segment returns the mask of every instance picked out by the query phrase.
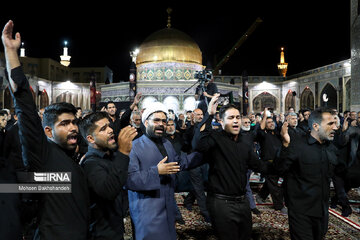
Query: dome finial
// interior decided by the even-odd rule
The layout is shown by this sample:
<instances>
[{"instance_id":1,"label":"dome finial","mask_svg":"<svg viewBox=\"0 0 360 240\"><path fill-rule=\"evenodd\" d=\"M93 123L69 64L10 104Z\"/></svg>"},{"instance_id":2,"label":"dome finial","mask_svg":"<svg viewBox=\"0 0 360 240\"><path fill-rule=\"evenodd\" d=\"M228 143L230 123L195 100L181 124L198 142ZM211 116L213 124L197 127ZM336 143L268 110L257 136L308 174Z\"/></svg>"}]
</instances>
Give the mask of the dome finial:
<instances>
[{"instance_id":1,"label":"dome finial","mask_svg":"<svg viewBox=\"0 0 360 240\"><path fill-rule=\"evenodd\" d=\"M167 8L168 17L167 24L167 28L171 28L171 16L170 15L172 11L172 8Z\"/></svg>"}]
</instances>

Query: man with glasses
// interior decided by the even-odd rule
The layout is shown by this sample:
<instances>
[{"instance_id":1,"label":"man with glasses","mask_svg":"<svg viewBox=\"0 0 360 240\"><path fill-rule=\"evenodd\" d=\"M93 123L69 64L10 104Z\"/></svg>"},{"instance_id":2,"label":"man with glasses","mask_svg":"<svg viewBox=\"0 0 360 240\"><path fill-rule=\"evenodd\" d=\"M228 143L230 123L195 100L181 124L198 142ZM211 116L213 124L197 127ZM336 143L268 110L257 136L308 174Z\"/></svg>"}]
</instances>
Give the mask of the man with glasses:
<instances>
[{"instance_id":1,"label":"man with glasses","mask_svg":"<svg viewBox=\"0 0 360 240\"><path fill-rule=\"evenodd\" d=\"M165 138L167 118L167 108L162 103L156 102L147 107L142 116L142 121L146 128L144 135L133 141L133 146L130 155L127 184L129 201L130 214L134 224L136 239L159 239L176 240L174 195L175 181L175 173L188 168L195 167L201 164L202 159L200 154L195 152L188 155L182 154L181 156L177 155L170 141Z\"/></svg>"}]
</instances>

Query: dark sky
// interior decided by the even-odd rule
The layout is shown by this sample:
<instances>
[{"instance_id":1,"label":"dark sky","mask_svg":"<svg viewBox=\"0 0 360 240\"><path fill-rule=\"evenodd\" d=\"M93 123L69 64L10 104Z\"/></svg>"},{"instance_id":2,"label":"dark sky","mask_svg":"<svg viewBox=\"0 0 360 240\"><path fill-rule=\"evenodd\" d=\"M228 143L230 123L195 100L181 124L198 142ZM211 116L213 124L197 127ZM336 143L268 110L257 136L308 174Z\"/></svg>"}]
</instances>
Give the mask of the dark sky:
<instances>
[{"instance_id":1,"label":"dark sky","mask_svg":"<svg viewBox=\"0 0 360 240\"><path fill-rule=\"evenodd\" d=\"M131 60L128 52L140 45L151 33L166 27L167 19L166 8L172 7L172 27L189 34L197 43L203 54L203 64L215 66L214 58L221 59L232 47L258 17L262 18L263 22L222 68L223 75L241 75L244 69L251 75L278 75L277 66L280 56L280 48L285 46L285 59L289 64L288 75L307 70L350 58L350 0L316 0L288 1L276 0L258 1L254 0L224 1L194 1L127 1L100 1L86 5L71 5L75 2L47 1L47 5L32 3L26 5L18 3L13 6L1 6L0 20L1 28L9 18L15 22L15 31L19 31L25 44L27 56L51 58L57 61L62 53L63 41L69 41L69 53L72 57L70 67L101 67L107 65L114 71L115 81L127 80Z\"/></svg>"}]
</instances>

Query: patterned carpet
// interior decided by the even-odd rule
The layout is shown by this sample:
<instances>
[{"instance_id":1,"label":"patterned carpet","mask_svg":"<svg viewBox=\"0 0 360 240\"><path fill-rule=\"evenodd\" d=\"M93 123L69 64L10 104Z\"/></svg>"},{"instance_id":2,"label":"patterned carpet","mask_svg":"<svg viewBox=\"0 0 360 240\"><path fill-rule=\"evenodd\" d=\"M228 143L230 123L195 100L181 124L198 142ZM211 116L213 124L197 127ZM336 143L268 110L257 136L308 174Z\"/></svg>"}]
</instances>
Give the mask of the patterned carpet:
<instances>
[{"instance_id":1,"label":"patterned carpet","mask_svg":"<svg viewBox=\"0 0 360 240\"><path fill-rule=\"evenodd\" d=\"M287 215L284 215L279 212L272 209L271 198L268 198L268 204L256 206L262 212L260 216L253 214L253 239L266 240L282 239L285 240L290 239L289 232L289 228L287 219ZM360 229L355 227L360 226L360 215L359 211L360 203L360 194L358 190L351 190L348 197L351 199L353 212L348 218L339 218L336 214L341 215L341 208L331 209L334 212L330 214L329 221L329 228L325 239L348 240L360 239ZM197 205L194 206L192 211L189 211L182 206L182 201L183 197L181 197L187 193L176 193L175 197L179 206L180 211L185 221L185 225L176 224L177 235L177 239L182 240L212 240L217 239L215 236L210 224L206 223L201 215ZM126 232L125 239L132 239L131 226L128 218L125 225ZM349 223L345 222L347 219Z\"/></svg>"}]
</instances>

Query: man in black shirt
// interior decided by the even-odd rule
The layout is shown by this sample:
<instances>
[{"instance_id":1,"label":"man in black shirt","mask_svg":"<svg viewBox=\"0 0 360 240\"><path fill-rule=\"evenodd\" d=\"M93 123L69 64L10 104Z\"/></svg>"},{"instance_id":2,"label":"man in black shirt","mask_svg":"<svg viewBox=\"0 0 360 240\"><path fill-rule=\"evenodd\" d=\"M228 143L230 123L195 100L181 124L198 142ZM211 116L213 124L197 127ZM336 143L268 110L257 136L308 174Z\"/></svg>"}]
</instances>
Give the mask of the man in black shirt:
<instances>
[{"instance_id":1,"label":"man in black shirt","mask_svg":"<svg viewBox=\"0 0 360 240\"><path fill-rule=\"evenodd\" d=\"M197 107L201 109L204 114L207 110L207 103L209 103L214 95L215 93L219 93L218 89L215 83L213 78L209 81L205 81L204 85L204 89L202 89L201 85L197 86L196 90L195 91L195 100L200 101Z\"/></svg>"},{"instance_id":2,"label":"man in black shirt","mask_svg":"<svg viewBox=\"0 0 360 240\"><path fill-rule=\"evenodd\" d=\"M179 132L176 131L176 127L175 120L170 118L168 118L166 126L166 137L171 143L177 155L181 155L182 153L183 148L184 144L184 140L182 136ZM180 186L179 185L182 179L186 176L188 176L188 172L186 171L182 171L177 173L176 172L175 185L175 191L182 187ZM176 201L176 199L174 203L175 205L175 213L176 211L175 218L177 223L181 224L185 224L185 222L177 205Z\"/></svg>"},{"instance_id":3,"label":"man in black shirt","mask_svg":"<svg viewBox=\"0 0 360 240\"><path fill-rule=\"evenodd\" d=\"M250 145L254 150L254 152L256 152L255 143L254 145L254 140L256 136L256 130L251 130L251 125L250 118L244 115L241 119L241 126L240 135L241 139ZM246 188L246 195L249 201L250 206L251 210L254 214L261 214L259 210L257 209L255 201L252 190L250 186L250 182L249 182L252 171L249 169L247 173L247 180L248 180Z\"/></svg>"},{"instance_id":4,"label":"man in black shirt","mask_svg":"<svg viewBox=\"0 0 360 240\"><path fill-rule=\"evenodd\" d=\"M309 117L311 113L312 112L308 109L303 109L305 110L301 110L300 113L301 114L303 115L303 120L298 123L298 127L300 131L301 130L306 133L309 133L311 129L309 128L308 121Z\"/></svg>"},{"instance_id":5,"label":"man in black shirt","mask_svg":"<svg viewBox=\"0 0 360 240\"><path fill-rule=\"evenodd\" d=\"M105 106L106 110L105 110L108 114L111 121L110 120L111 126L110 126L113 130L115 135L115 139L117 139L117 136L120 131L120 118L116 115L117 109L115 103L112 101L108 101Z\"/></svg>"},{"instance_id":6,"label":"man in black shirt","mask_svg":"<svg viewBox=\"0 0 360 240\"><path fill-rule=\"evenodd\" d=\"M16 32L15 39L13 39L13 23L11 20L5 25L2 35L2 41L4 46L10 87L15 105L15 112L18 117L19 134L22 147L23 160L28 166L29 171L44 172L71 172L71 193L44 193L39 207L39 225L38 238L45 239L86 239L87 235L89 215L89 199L87 183L83 172L79 165L75 163L72 157L76 148L78 129L75 116L76 110L74 106L68 103L61 103L53 104L47 107L44 113L43 129L30 89L29 83L22 70L17 52L21 44L20 34Z\"/></svg>"},{"instance_id":7,"label":"man in black shirt","mask_svg":"<svg viewBox=\"0 0 360 240\"><path fill-rule=\"evenodd\" d=\"M196 168L189 170L189 174L191 182L193 188L189 191L188 195L184 199L184 205L188 210L192 210L192 206L196 199L199 206L201 214L206 222L210 222L210 217L206 205L205 185L205 181L207 177L208 168L208 164L204 164ZM193 139L196 128L199 128L204 116L202 111L199 107L193 111L193 120L186 130L184 134L185 143L188 147L188 151L189 153L193 151L191 147L191 143Z\"/></svg>"},{"instance_id":8,"label":"man in black shirt","mask_svg":"<svg viewBox=\"0 0 360 240\"><path fill-rule=\"evenodd\" d=\"M254 152L251 146L242 141L239 135L241 122L240 111L233 105L226 105L221 108L219 112L223 131L212 131L211 126L211 122L216 112L217 105L218 93L210 101L208 110L209 116L199 130L199 140L194 149L201 152L208 153L204 159L209 163L209 189L207 197L207 204L213 226L220 240L221 239L251 239L252 219L251 212L248 200L246 196L247 175L248 167L258 172L263 172L272 171L271 163L260 161Z\"/></svg>"},{"instance_id":9,"label":"man in black shirt","mask_svg":"<svg viewBox=\"0 0 360 240\"><path fill-rule=\"evenodd\" d=\"M129 126L122 129L119 134L117 144L116 144L113 131L110 126L110 122L105 112L97 112L86 116L80 123L80 130L82 135L89 145L85 158L81 164L85 171L87 178L90 191L91 208L93 235L96 239L123 239L124 228L123 219L122 198L122 189L126 181L128 173L129 155L132 145L132 141L137 133L135 128Z\"/></svg>"},{"instance_id":10,"label":"man in black shirt","mask_svg":"<svg viewBox=\"0 0 360 240\"><path fill-rule=\"evenodd\" d=\"M284 123L281 133L283 141L283 146L280 156L275 163L277 171L284 176L285 197L285 201L288 208L288 215L291 239L323 239L327 231L328 223L328 214L330 187L330 179L333 174L335 165L338 165L338 150L331 142L334 138L335 132L337 129L335 117L331 109L320 108L313 111L310 116L308 122L311 130L310 134L304 135L294 139L288 134L288 123Z\"/></svg>"},{"instance_id":11,"label":"man in black shirt","mask_svg":"<svg viewBox=\"0 0 360 240\"><path fill-rule=\"evenodd\" d=\"M7 112L5 110L1 110L0 113L0 149L3 149L3 144L5 137L5 128L7 124Z\"/></svg>"},{"instance_id":12,"label":"man in black shirt","mask_svg":"<svg viewBox=\"0 0 360 240\"><path fill-rule=\"evenodd\" d=\"M281 138L279 132L276 130L274 121L272 117L266 117L267 109L265 107L262 120L260 124L260 128L257 132L257 138L260 145L260 160L265 161L273 162L281 148ZM272 199L275 210L279 210L282 214L287 214L287 210L284 206L284 200L283 191L282 187L278 185L279 176L275 174L270 175L264 175L265 181L261 189L256 197L257 203L263 203L270 193L272 198Z\"/></svg>"}]
</instances>

